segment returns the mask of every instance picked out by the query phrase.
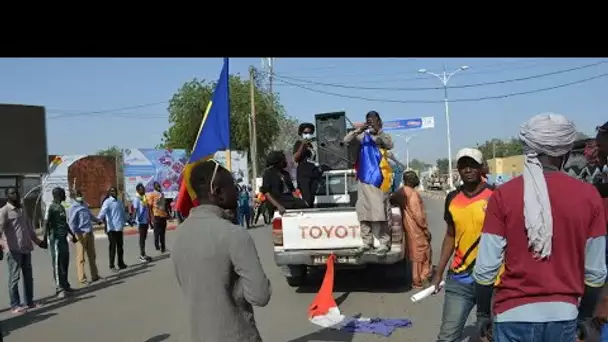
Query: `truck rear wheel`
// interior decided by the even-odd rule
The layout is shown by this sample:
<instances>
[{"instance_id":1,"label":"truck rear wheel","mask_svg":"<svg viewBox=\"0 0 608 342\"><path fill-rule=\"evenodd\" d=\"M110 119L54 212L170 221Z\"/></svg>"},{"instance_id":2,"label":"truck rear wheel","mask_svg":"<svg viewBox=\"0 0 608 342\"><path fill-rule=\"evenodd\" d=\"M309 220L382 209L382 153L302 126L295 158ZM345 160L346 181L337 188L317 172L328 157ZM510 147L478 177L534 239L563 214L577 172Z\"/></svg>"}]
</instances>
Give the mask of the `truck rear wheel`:
<instances>
[{"instance_id":1,"label":"truck rear wheel","mask_svg":"<svg viewBox=\"0 0 608 342\"><path fill-rule=\"evenodd\" d=\"M306 276L304 275L299 275L301 276L290 277L286 277L286 280L289 286L294 287L298 287L304 285L306 278Z\"/></svg>"},{"instance_id":2,"label":"truck rear wheel","mask_svg":"<svg viewBox=\"0 0 608 342\"><path fill-rule=\"evenodd\" d=\"M289 286L294 287L298 287L304 285L306 281L307 275L307 267L304 265L300 265L298 266L288 266L289 271L285 276L287 282Z\"/></svg>"},{"instance_id":3,"label":"truck rear wheel","mask_svg":"<svg viewBox=\"0 0 608 342\"><path fill-rule=\"evenodd\" d=\"M401 285L407 285L407 286L411 285L411 263L407 259L403 259L396 263L389 265L384 265L384 274L387 279L395 282Z\"/></svg>"}]
</instances>

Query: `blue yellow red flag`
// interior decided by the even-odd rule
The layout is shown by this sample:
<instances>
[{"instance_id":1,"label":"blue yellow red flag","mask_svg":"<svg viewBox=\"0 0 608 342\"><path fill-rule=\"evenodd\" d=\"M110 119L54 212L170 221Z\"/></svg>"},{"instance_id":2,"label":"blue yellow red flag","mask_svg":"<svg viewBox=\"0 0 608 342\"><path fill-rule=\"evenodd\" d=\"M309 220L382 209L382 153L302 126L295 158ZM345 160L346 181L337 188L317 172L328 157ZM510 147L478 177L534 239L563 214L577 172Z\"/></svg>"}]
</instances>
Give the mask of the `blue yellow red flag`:
<instances>
[{"instance_id":1,"label":"blue yellow red flag","mask_svg":"<svg viewBox=\"0 0 608 342\"><path fill-rule=\"evenodd\" d=\"M386 192L390 191L392 184L392 169L388 161L387 154L387 150L379 148L369 134L365 133L361 143L360 150L356 164L356 170L357 178L363 183L372 185Z\"/></svg>"},{"instance_id":2,"label":"blue yellow red flag","mask_svg":"<svg viewBox=\"0 0 608 342\"><path fill-rule=\"evenodd\" d=\"M213 158L216 152L230 149L230 103L229 80L229 63L228 58L225 58L221 73L210 102L209 102L203 117L199 132L190 156L189 160L182 173L182 179L176 205L176 210L181 213L184 217L188 216L191 208L198 205L196 194L190 185L190 180L191 170L196 164Z\"/></svg>"}]
</instances>

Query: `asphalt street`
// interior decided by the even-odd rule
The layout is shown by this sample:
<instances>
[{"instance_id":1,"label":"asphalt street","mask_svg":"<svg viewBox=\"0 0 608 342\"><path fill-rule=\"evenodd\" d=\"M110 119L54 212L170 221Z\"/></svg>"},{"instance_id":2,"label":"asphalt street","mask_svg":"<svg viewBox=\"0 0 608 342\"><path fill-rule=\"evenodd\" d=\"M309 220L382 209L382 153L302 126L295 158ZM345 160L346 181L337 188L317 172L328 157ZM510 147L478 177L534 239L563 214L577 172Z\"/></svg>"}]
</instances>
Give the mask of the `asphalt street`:
<instances>
[{"instance_id":1,"label":"asphalt street","mask_svg":"<svg viewBox=\"0 0 608 342\"><path fill-rule=\"evenodd\" d=\"M53 299L54 289L49 253L43 250L37 249L33 255L33 262L35 282L35 296L46 304L42 307L20 316L13 316L8 309L9 300L6 285L0 286L0 303L3 307L0 316L6 334L5 341L23 342L36 341L61 342L108 342L157 342L166 341L189 342L184 302L177 286L170 260L166 257L150 253L157 260L148 264L140 264L137 260L138 250L136 237L125 237L126 260L130 267L116 276L111 276L99 284L80 289L73 298L65 300ZM336 274L335 296L342 312L347 315L361 314L368 317L397 318L408 318L414 323L411 327L398 330L389 338L365 334L352 334L340 331L322 330L308 322L306 315L308 307L320 285L322 275L313 278L310 285L300 288L290 288L283 279L273 260L270 226L250 229L266 272L271 280L274 289L270 305L256 310L256 320L265 342L303 342L326 341L344 342L383 341L434 341L439 326L443 296L430 297L416 304L412 303L409 298L414 292L399 284L388 284L381 278L375 278L366 271L343 271ZM425 203L433 239L433 257L436 264L445 225L442 220L443 202L440 196L424 195ZM107 240L96 240L98 255L98 265L103 276L108 275L107 262ZM72 261L70 272L71 283L74 287L78 286L75 276L75 267ZM167 237L170 248L176 232L170 232ZM472 321L465 330L465 341L472 330ZM153 251L151 235L148 239L148 249Z\"/></svg>"}]
</instances>

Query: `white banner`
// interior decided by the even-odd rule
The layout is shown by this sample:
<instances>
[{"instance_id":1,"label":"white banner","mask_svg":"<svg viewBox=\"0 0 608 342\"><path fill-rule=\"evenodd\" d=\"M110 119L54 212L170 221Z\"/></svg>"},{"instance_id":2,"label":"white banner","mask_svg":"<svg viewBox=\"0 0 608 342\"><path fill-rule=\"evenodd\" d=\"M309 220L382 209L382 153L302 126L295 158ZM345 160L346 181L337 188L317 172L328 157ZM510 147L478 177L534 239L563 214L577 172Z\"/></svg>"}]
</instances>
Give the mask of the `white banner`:
<instances>
[{"instance_id":1,"label":"white banner","mask_svg":"<svg viewBox=\"0 0 608 342\"><path fill-rule=\"evenodd\" d=\"M248 153L244 151L231 151L231 169L234 179L240 184L249 184L248 157ZM226 166L226 151L220 151L215 154L214 159L220 163L221 165Z\"/></svg>"}]
</instances>

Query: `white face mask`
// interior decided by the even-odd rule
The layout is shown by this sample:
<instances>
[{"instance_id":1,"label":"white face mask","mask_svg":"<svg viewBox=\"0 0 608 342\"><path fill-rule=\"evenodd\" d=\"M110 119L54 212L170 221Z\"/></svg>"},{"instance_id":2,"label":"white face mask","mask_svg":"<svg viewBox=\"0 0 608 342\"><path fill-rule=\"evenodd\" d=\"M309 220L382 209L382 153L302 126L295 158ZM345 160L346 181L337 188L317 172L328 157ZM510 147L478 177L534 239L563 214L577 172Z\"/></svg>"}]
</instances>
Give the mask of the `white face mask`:
<instances>
[{"instance_id":1,"label":"white face mask","mask_svg":"<svg viewBox=\"0 0 608 342\"><path fill-rule=\"evenodd\" d=\"M310 140L313 138L313 134L309 133L303 133L302 136L303 139Z\"/></svg>"}]
</instances>

